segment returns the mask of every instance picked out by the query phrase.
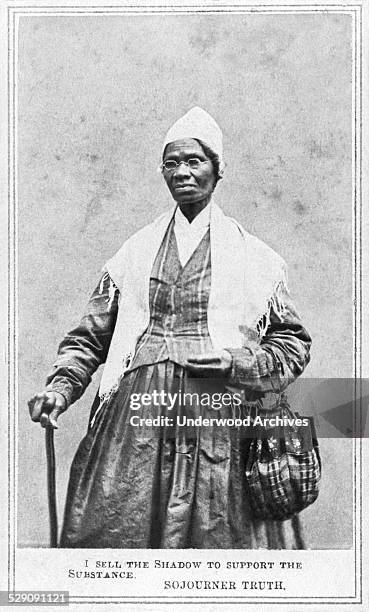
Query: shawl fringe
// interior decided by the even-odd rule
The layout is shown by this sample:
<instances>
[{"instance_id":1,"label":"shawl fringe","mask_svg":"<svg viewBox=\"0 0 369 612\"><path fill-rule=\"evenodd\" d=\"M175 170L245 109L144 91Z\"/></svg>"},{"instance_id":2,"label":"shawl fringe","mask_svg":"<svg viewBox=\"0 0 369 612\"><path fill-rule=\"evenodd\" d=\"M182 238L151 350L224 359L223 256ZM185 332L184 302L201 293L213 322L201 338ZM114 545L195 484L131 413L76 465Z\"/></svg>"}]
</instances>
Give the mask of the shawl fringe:
<instances>
[{"instance_id":1,"label":"shawl fringe","mask_svg":"<svg viewBox=\"0 0 369 612\"><path fill-rule=\"evenodd\" d=\"M264 337L270 324L272 310L277 315L281 322L283 321L286 311L286 307L283 299L283 295L286 291L288 293L287 281L283 280L278 282L274 291L271 297L269 298L266 311L260 318L256 324L256 329L260 340Z\"/></svg>"},{"instance_id":2,"label":"shawl fringe","mask_svg":"<svg viewBox=\"0 0 369 612\"><path fill-rule=\"evenodd\" d=\"M104 289L105 282L109 280L108 295L108 297L106 301L107 303L107 311L109 312L111 309L114 300L115 294L115 293L118 289L111 278L110 277L108 272L104 267L105 272L102 278L101 279L99 287L99 294L102 294Z\"/></svg>"},{"instance_id":3,"label":"shawl fringe","mask_svg":"<svg viewBox=\"0 0 369 612\"><path fill-rule=\"evenodd\" d=\"M123 365L122 369L121 374L115 384L105 393L100 396L100 403L90 423L90 428L94 428L93 427L96 421L98 415L105 406L107 406L112 398L118 390L122 379L125 373L128 369L131 362L133 358L133 354L131 353L125 357L123 361Z\"/></svg>"}]
</instances>

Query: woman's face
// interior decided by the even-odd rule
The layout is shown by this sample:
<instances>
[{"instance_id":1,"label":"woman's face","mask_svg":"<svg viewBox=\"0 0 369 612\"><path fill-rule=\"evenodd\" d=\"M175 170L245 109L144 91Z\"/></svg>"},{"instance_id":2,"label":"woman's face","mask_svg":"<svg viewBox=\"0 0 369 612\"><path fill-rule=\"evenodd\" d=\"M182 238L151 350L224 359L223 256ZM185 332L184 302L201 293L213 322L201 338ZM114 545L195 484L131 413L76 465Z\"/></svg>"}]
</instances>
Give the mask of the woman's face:
<instances>
[{"instance_id":1,"label":"woman's face","mask_svg":"<svg viewBox=\"0 0 369 612\"><path fill-rule=\"evenodd\" d=\"M167 145L163 159L163 162L170 160L176 161L179 165L173 170L167 170L163 167L163 175L172 196L179 204L192 203L201 201L208 197L214 189L216 182L216 177L212 161L208 158L200 144L195 139L188 138L176 141ZM186 162L191 159L197 159L201 162L196 169L182 162Z\"/></svg>"}]
</instances>

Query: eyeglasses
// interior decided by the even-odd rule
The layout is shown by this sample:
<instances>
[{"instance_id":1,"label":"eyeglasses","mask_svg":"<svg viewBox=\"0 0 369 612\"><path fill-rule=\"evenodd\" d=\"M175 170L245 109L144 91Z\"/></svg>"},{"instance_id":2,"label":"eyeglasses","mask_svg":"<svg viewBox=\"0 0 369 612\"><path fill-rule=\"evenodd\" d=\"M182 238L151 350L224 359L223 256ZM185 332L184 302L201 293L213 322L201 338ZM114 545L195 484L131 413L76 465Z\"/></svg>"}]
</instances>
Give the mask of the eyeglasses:
<instances>
[{"instance_id":1,"label":"eyeglasses","mask_svg":"<svg viewBox=\"0 0 369 612\"><path fill-rule=\"evenodd\" d=\"M201 164L206 163L211 160L201 160L195 157L194 158L190 158L186 161L182 161L178 162L172 159L167 160L161 164L161 169L169 172L173 172L175 170L179 167L181 163L183 163L188 166L191 170L195 170L199 168Z\"/></svg>"}]
</instances>

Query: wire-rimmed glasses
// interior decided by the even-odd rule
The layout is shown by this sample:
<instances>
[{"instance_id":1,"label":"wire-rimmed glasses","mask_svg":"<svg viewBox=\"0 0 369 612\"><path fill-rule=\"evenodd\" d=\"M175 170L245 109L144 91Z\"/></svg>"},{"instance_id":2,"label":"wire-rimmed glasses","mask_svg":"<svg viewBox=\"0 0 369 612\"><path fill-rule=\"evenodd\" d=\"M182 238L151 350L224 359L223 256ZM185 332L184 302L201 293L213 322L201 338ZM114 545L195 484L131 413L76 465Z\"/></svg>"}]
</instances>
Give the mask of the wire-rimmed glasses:
<instances>
[{"instance_id":1,"label":"wire-rimmed glasses","mask_svg":"<svg viewBox=\"0 0 369 612\"><path fill-rule=\"evenodd\" d=\"M198 170L201 164L209 162L211 160L201 160L197 157L193 157L188 159L187 161L182 160L178 162L173 159L169 159L161 163L161 167L162 171L172 172L175 170L183 163L188 166L190 170Z\"/></svg>"}]
</instances>

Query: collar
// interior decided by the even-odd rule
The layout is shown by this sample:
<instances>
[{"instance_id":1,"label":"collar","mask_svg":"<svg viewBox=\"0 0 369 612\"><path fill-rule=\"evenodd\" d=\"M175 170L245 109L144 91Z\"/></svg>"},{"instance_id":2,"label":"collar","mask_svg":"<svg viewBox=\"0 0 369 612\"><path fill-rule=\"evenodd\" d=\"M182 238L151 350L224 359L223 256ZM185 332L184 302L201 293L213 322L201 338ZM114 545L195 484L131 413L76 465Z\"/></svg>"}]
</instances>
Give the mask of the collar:
<instances>
[{"instance_id":1,"label":"collar","mask_svg":"<svg viewBox=\"0 0 369 612\"><path fill-rule=\"evenodd\" d=\"M212 202L209 203L194 219L191 224L183 214L178 204L174 216L175 223L175 227L188 233L191 232L195 232L201 229L208 227L210 223L211 209Z\"/></svg>"}]
</instances>

